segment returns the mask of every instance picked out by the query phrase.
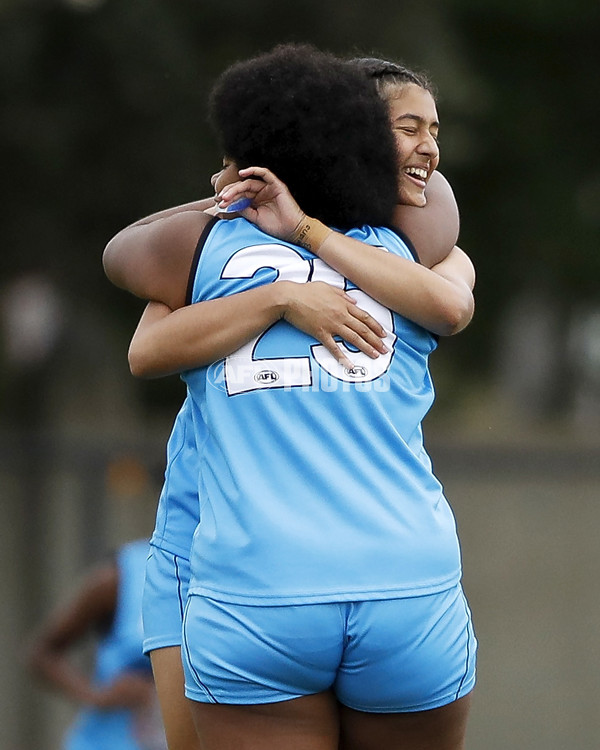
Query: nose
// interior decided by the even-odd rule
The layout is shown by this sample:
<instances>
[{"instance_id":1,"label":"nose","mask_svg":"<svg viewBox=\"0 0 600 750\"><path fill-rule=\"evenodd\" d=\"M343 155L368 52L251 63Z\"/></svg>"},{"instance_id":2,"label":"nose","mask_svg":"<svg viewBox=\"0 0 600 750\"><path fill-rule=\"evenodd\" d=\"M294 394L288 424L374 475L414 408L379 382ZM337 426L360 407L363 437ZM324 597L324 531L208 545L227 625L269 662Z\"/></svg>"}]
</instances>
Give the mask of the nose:
<instances>
[{"instance_id":1,"label":"nose","mask_svg":"<svg viewBox=\"0 0 600 750\"><path fill-rule=\"evenodd\" d=\"M213 174L210 179L211 184L212 188L216 191L216 185L218 178L221 173L221 171L220 171Z\"/></svg>"},{"instance_id":2,"label":"nose","mask_svg":"<svg viewBox=\"0 0 600 750\"><path fill-rule=\"evenodd\" d=\"M423 138L417 149L419 153L426 155L433 160L439 159L439 147L435 138L431 133L427 133Z\"/></svg>"}]
</instances>

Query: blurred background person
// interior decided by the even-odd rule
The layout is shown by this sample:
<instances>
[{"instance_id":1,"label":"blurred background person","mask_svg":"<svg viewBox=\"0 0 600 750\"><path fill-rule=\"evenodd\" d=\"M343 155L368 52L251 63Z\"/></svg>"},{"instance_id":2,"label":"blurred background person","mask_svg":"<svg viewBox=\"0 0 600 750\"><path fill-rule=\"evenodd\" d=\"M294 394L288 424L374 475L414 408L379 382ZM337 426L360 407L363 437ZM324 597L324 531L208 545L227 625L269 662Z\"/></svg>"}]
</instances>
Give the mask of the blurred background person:
<instances>
[{"instance_id":1,"label":"blurred background person","mask_svg":"<svg viewBox=\"0 0 600 750\"><path fill-rule=\"evenodd\" d=\"M148 541L139 539L125 544L108 560L90 570L68 600L60 604L44 619L30 639L27 650L27 663L34 674L66 697L80 705L80 710L64 739L63 750L165 750L166 746L149 660L142 653L142 628L141 605L145 565L149 549ZM91 634L96 638L94 670L89 674L75 664L70 651Z\"/></svg>"}]
</instances>

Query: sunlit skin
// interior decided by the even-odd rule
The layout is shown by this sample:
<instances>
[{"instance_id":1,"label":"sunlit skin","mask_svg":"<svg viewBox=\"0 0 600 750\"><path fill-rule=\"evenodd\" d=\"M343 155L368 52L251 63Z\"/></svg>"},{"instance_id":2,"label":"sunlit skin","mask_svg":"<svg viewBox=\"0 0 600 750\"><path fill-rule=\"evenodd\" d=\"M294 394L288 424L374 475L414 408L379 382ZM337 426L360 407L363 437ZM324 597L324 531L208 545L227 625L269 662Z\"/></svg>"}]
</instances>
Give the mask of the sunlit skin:
<instances>
[{"instance_id":1,"label":"sunlit skin","mask_svg":"<svg viewBox=\"0 0 600 750\"><path fill-rule=\"evenodd\" d=\"M430 92L415 84L407 83L394 91L388 98L392 127L397 143L399 159L399 202L406 205L421 207L426 204L425 188L432 173L439 165L439 148L438 144L439 124L437 111L434 99ZM421 175L410 173L413 168L424 170L426 174Z\"/></svg>"}]
</instances>

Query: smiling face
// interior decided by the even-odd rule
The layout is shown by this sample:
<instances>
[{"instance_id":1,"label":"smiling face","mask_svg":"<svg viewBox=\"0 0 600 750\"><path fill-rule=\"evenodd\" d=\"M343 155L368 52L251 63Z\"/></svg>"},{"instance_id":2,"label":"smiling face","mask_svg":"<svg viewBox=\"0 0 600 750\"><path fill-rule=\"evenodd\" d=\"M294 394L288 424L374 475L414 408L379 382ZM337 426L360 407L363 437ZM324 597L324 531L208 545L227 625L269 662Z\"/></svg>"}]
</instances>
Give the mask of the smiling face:
<instances>
[{"instance_id":1,"label":"smiling face","mask_svg":"<svg viewBox=\"0 0 600 750\"><path fill-rule=\"evenodd\" d=\"M420 207L426 204L425 188L431 174L437 168L439 161L438 135L439 127L437 111L434 99L430 92L413 83L406 83L392 88L386 97L389 105L392 127L397 143L399 162L399 203Z\"/></svg>"}]
</instances>

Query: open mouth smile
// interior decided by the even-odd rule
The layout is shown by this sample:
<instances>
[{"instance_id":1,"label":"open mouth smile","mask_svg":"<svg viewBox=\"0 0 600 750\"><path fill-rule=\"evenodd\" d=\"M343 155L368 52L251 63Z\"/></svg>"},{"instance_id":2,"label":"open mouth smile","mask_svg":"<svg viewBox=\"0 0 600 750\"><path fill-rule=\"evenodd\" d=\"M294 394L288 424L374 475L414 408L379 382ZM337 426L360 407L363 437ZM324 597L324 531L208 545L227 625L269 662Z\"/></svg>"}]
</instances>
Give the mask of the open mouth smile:
<instances>
[{"instance_id":1,"label":"open mouth smile","mask_svg":"<svg viewBox=\"0 0 600 750\"><path fill-rule=\"evenodd\" d=\"M404 169L404 173L412 180L417 183L424 188L428 178L428 170L424 168L420 167L409 166Z\"/></svg>"}]
</instances>

